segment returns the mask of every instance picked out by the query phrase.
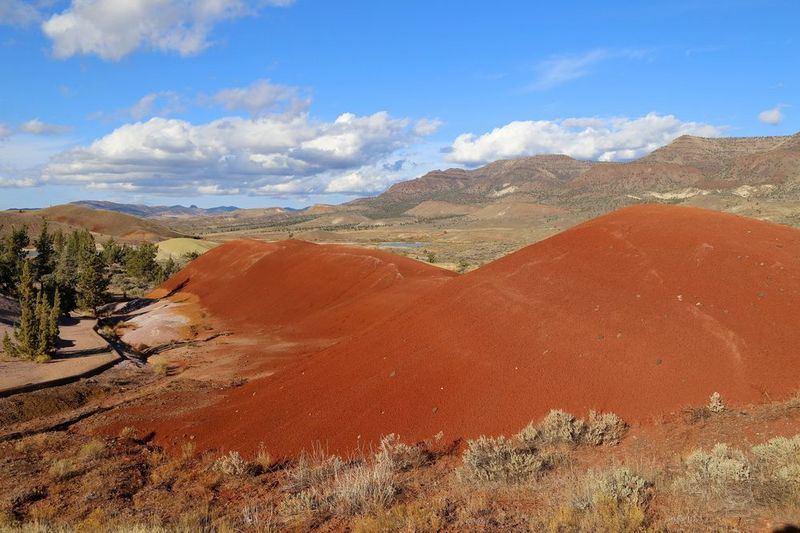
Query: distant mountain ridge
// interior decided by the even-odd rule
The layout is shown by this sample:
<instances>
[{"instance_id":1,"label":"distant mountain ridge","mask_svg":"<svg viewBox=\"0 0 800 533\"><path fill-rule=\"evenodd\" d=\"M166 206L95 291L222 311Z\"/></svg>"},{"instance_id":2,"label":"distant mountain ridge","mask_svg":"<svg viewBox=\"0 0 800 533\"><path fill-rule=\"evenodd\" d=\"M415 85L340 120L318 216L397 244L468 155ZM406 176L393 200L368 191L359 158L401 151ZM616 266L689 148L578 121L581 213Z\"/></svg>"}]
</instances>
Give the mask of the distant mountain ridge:
<instances>
[{"instance_id":1,"label":"distant mountain ridge","mask_svg":"<svg viewBox=\"0 0 800 533\"><path fill-rule=\"evenodd\" d=\"M228 213L241 209L234 206L222 206L210 208L200 208L194 205L188 207L180 205L164 206L151 206L140 204L126 204L107 201L87 201L72 202L72 204L90 208L117 212L144 218L192 217L195 216L210 216Z\"/></svg>"},{"instance_id":2,"label":"distant mountain ridge","mask_svg":"<svg viewBox=\"0 0 800 533\"><path fill-rule=\"evenodd\" d=\"M605 162L575 159L566 155L552 154L496 161L475 169L454 168L433 171L414 179L397 183L378 196L357 199L341 205L316 205L301 209L277 208L240 209L232 206L204 209L193 206L148 206L95 201L75 202L80 206L113 211L148 219L170 220L171 226L186 234L291 227L301 230L338 227L366 227L407 220L464 217L465 221L538 220L555 216L571 216L578 220L605 213L627 205L646 202L686 203L723 210L751 210L753 215L765 216L752 208L760 200L777 207L771 214L773 220L800 226L800 213L796 214L792 207L800 198L800 137L800 133L788 136L707 138L683 136L639 159L627 162Z\"/></svg>"},{"instance_id":3,"label":"distant mountain ridge","mask_svg":"<svg viewBox=\"0 0 800 533\"><path fill-rule=\"evenodd\" d=\"M732 190L742 187L766 186L772 195L800 191L800 133L789 136L705 138L685 135L637 160L619 163L578 160L565 155L543 155L498 161L470 170L457 168L433 171L415 179L398 183L376 197L355 200L349 204L376 212L401 213L425 201L444 201L459 204L483 204L505 197L525 196L528 200L560 205L600 198L673 194L687 188L702 190Z\"/></svg>"}]
</instances>

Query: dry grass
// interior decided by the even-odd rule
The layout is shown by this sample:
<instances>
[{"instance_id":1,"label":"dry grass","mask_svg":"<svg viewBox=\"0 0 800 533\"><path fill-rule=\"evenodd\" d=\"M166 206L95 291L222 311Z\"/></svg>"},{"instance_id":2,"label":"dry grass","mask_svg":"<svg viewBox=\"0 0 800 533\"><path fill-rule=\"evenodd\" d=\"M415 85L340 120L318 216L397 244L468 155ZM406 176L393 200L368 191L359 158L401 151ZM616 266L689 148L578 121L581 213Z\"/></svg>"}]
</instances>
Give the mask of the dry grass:
<instances>
[{"instance_id":1,"label":"dry grass","mask_svg":"<svg viewBox=\"0 0 800 533\"><path fill-rule=\"evenodd\" d=\"M628 439L612 451L602 445L617 442L625 425L613 415L591 413L584 421L561 412L528 426L513 437L484 437L468 443L462 456L448 446L433 454L429 444L405 444L395 435L385 436L375 454L346 460L317 451L291 464L275 463L263 447L250 463L233 451L222 457L189 452L190 459L172 458L146 440L88 439L77 433L57 433L23 439L6 446L0 488L0 531L133 531L302 531L312 529L362 531L656 531L751 530L800 520L800 437L776 438L751 447L743 438L733 445L703 446L683 456L648 453L654 442ZM713 442L720 433L741 426L745 411L736 415L715 417L703 426L680 425L672 435L686 431L699 442ZM797 419L797 401L763 408L760 420Z\"/></svg>"},{"instance_id":2,"label":"dry grass","mask_svg":"<svg viewBox=\"0 0 800 533\"><path fill-rule=\"evenodd\" d=\"M242 476L247 475L250 471L250 466L241 456L237 451L230 451L229 453L218 458L214 463L212 467L213 470L229 476Z\"/></svg>"},{"instance_id":3,"label":"dry grass","mask_svg":"<svg viewBox=\"0 0 800 533\"><path fill-rule=\"evenodd\" d=\"M122 428L119 433L119 437L124 440L137 440L137 431L134 427L127 426Z\"/></svg>"},{"instance_id":4,"label":"dry grass","mask_svg":"<svg viewBox=\"0 0 800 533\"><path fill-rule=\"evenodd\" d=\"M379 451L376 455L376 461L381 464L386 464L392 471L405 471L421 467L430 459L429 455L422 447L414 445L408 445L401 442L399 436L395 434L389 434L381 439Z\"/></svg>"},{"instance_id":5,"label":"dry grass","mask_svg":"<svg viewBox=\"0 0 800 533\"><path fill-rule=\"evenodd\" d=\"M85 461L90 461L99 457L105 451L106 447L105 443L99 439L93 439L81 447L78 453L79 458Z\"/></svg>"},{"instance_id":6,"label":"dry grass","mask_svg":"<svg viewBox=\"0 0 800 533\"><path fill-rule=\"evenodd\" d=\"M50 476L57 480L61 481L69 479L77 475L80 469L71 459L57 459L50 465L49 472Z\"/></svg>"},{"instance_id":7,"label":"dry grass","mask_svg":"<svg viewBox=\"0 0 800 533\"><path fill-rule=\"evenodd\" d=\"M384 508L392 502L397 491L390 463L385 463L363 464L343 471L337 474L332 486L331 496L337 513L351 516Z\"/></svg>"},{"instance_id":8,"label":"dry grass","mask_svg":"<svg viewBox=\"0 0 800 533\"><path fill-rule=\"evenodd\" d=\"M345 464L343 460L337 456L328 456L319 451L316 451L310 455L305 454L300 457L294 467L289 470L286 484L286 488L289 492L296 493L303 491L310 488L320 486L336 476L338 472L345 468Z\"/></svg>"}]
</instances>

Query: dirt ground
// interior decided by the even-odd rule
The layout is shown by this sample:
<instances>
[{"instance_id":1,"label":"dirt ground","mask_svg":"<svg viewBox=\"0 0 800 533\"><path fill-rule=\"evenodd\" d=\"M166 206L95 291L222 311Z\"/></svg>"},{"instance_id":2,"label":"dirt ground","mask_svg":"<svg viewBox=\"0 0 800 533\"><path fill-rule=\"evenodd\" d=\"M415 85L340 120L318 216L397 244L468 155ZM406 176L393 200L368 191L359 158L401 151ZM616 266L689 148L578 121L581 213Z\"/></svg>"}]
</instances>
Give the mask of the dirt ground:
<instances>
[{"instance_id":1,"label":"dirt ground","mask_svg":"<svg viewBox=\"0 0 800 533\"><path fill-rule=\"evenodd\" d=\"M0 352L0 394L4 391L22 386L36 384L81 375L118 360L119 356L113 352L104 339L94 331L95 319L86 317L71 316L62 320L60 326L60 340L56 355L50 362L38 363L13 359Z\"/></svg>"}]
</instances>

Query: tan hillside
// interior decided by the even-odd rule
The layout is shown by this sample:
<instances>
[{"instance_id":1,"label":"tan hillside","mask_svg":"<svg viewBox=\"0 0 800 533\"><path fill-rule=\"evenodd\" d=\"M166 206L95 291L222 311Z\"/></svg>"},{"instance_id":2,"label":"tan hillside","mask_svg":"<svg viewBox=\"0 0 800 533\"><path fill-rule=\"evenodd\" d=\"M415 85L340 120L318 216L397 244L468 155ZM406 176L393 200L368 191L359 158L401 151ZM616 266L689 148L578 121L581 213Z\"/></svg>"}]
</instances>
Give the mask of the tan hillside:
<instances>
[{"instance_id":1,"label":"tan hillside","mask_svg":"<svg viewBox=\"0 0 800 533\"><path fill-rule=\"evenodd\" d=\"M465 215L471 213L478 209L474 206L455 204L443 201L427 200L419 204L413 208L406 211L405 214L422 218L432 218Z\"/></svg>"},{"instance_id":2,"label":"tan hillside","mask_svg":"<svg viewBox=\"0 0 800 533\"><path fill-rule=\"evenodd\" d=\"M43 221L47 220L51 230L70 231L79 228L87 229L101 238L110 237L120 240L133 242L138 241L150 241L154 242L168 238L181 236L181 234L168 228L160 223L117 212L93 209L71 204L65 204L44 209L25 211L10 211L0 212L0 225L6 230L13 226L27 225L30 234L34 235L40 231Z\"/></svg>"}]
</instances>

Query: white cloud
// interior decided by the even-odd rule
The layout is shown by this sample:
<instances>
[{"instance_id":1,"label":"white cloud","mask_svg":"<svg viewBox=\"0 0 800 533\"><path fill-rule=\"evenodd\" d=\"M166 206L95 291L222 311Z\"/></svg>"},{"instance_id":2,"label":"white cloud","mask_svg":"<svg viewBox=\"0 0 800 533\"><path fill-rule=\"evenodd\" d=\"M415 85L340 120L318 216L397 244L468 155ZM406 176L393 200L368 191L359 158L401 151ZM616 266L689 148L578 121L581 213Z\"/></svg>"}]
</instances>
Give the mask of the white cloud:
<instances>
[{"instance_id":1,"label":"white cloud","mask_svg":"<svg viewBox=\"0 0 800 533\"><path fill-rule=\"evenodd\" d=\"M268 80L258 80L246 87L224 89L218 92L212 97L213 101L230 111L245 110L253 117L280 110L291 113L298 113L306 111L310 105L310 99L300 98L297 88L283 85L273 84Z\"/></svg>"},{"instance_id":2,"label":"white cloud","mask_svg":"<svg viewBox=\"0 0 800 533\"><path fill-rule=\"evenodd\" d=\"M36 135L49 135L65 133L72 129L67 126L45 123L37 118L35 118L22 124L18 128L20 132Z\"/></svg>"},{"instance_id":3,"label":"white cloud","mask_svg":"<svg viewBox=\"0 0 800 533\"><path fill-rule=\"evenodd\" d=\"M583 118L548 121L516 121L479 136L470 133L458 136L451 146L448 157L450 161L470 165L483 164L494 160L553 153L564 154L577 158L609 161L630 159L640 157L684 134L704 136L720 136L722 129L716 126L695 122L684 122L673 116L651 113L643 117L632 119L627 118L589 119Z\"/></svg>"},{"instance_id":4,"label":"white cloud","mask_svg":"<svg viewBox=\"0 0 800 533\"><path fill-rule=\"evenodd\" d=\"M564 55L554 56L537 64L538 77L528 88L532 90L543 91L586 76L592 73L592 67L602 62L614 59L641 59L648 55L647 50L633 49L612 49L598 48L581 54L573 55Z\"/></svg>"},{"instance_id":5,"label":"white cloud","mask_svg":"<svg viewBox=\"0 0 800 533\"><path fill-rule=\"evenodd\" d=\"M41 184L33 178L7 178L0 175L0 188L26 188L35 187Z\"/></svg>"},{"instance_id":6,"label":"white cloud","mask_svg":"<svg viewBox=\"0 0 800 533\"><path fill-rule=\"evenodd\" d=\"M374 171L371 172L365 169L362 169L339 176L329 181L324 192L333 193L374 193L383 191L393 180L389 175Z\"/></svg>"},{"instance_id":7,"label":"white cloud","mask_svg":"<svg viewBox=\"0 0 800 533\"><path fill-rule=\"evenodd\" d=\"M575 55L555 57L542 62L538 67L539 73L538 78L531 87L537 90L545 90L567 82L586 76L590 71L590 67L595 64L608 58L609 54L607 50L603 49L593 50L581 55Z\"/></svg>"},{"instance_id":8,"label":"white cloud","mask_svg":"<svg viewBox=\"0 0 800 533\"><path fill-rule=\"evenodd\" d=\"M443 122L437 119L430 119L424 118L419 120L418 120L415 126L415 131L418 135L422 136L426 136L431 135L437 131L442 126Z\"/></svg>"},{"instance_id":9,"label":"white cloud","mask_svg":"<svg viewBox=\"0 0 800 533\"><path fill-rule=\"evenodd\" d=\"M41 17L39 12L33 4L19 0L0 0L0 25L20 26L25 27L39 21Z\"/></svg>"},{"instance_id":10,"label":"white cloud","mask_svg":"<svg viewBox=\"0 0 800 533\"><path fill-rule=\"evenodd\" d=\"M758 119L763 123L771 125L777 125L781 123L784 118L781 105L774 106L774 108L763 111L758 115Z\"/></svg>"},{"instance_id":11,"label":"white cloud","mask_svg":"<svg viewBox=\"0 0 800 533\"><path fill-rule=\"evenodd\" d=\"M345 113L332 122L316 122L305 113L272 115L254 118L228 117L196 125L183 120L160 118L124 125L89 145L69 150L53 158L42 173L42 179L50 183L107 186L131 184L144 191L167 194L189 193L206 194L303 194L329 192L371 192L384 185L386 179L383 165L396 158L395 154L421 138L409 121L380 112L366 117Z\"/></svg>"},{"instance_id":12,"label":"white cloud","mask_svg":"<svg viewBox=\"0 0 800 533\"><path fill-rule=\"evenodd\" d=\"M109 112L101 111L90 114L89 119L111 122L122 121L132 118L136 120L140 120L155 116L166 117L186 110L187 106L183 96L173 91L161 91L147 94L128 107L122 108Z\"/></svg>"},{"instance_id":13,"label":"white cloud","mask_svg":"<svg viewBox=\"0 0 800 533\"><path fill-rule=\"evenodd\" d=\"M181 97L172 91L163 91L146 95L130 108L129 112L132 117L139 120L149 116L157 115L163 117L183 110L184 108Z\"/></svg>"},{"instance_id":14,"label":"white cloud","mask_svg":"<svg viewBox=\"0 0 800 533\"><path fill-rule=\"evenodd\" d=\"M184 56L197 54L209 46L209 36L215 25L223 21L254 14L263 6L289 6L294 0L262 0L255 2L239 0L73 0L64 12L52 16L42 24L42 30L53 42L53 52L56 57L65 58L80 54L95 55L107 60L118 60L140 48L171 52Z\"/></svg>"},{"instance_id":15,"label":"white cloud","mask_svg":"<svg viewBox=\"0 0 800 533\"><path fill-rule=\"evenodd\" d=\"M6 125L2 123L0 123L0 140L7 138L12 135L13 131L11 128Z\"/></svg>"}]
</instances>

